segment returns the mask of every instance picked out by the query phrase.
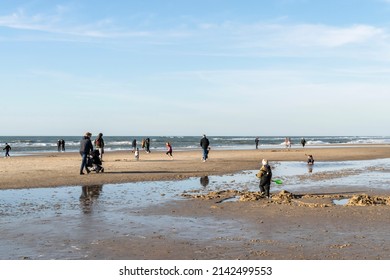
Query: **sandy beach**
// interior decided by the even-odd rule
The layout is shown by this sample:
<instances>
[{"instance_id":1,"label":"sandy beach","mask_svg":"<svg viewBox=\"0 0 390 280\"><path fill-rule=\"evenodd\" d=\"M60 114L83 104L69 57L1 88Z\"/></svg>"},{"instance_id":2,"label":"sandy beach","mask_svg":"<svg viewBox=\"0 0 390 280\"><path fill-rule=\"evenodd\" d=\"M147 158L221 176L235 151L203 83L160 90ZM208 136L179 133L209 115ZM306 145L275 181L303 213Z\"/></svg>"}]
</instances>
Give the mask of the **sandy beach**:
<instances>
[{"instance_id":1,"label":"sandy beach","mask_svg":"<svg viewBox=\"0 0 390 280\"><path fill-rule=\"evenodd\" d=\"M343 148L337 147L295 149L253 150L211 150L210 159L206 164L201 161L202 151L180 151L174 152L174 160L170 160L164 152L146 153L142 152L139 161L135 161L133 153L129 152L117 152L105 153L103 165L105 169L104 173L79 176L81 158L78 153L51 153L29 156L18 156L10 158L0 158L0 189L65 186L72 185L99 184L164 180L174 180L197 176L202 176L220 174L225 174L238 171L259 169L262 157L272 161L306 161L306 154L313 154L316 161L333 161L362 160L382 158L390 158L390 146L384 145L380 146L369 145L365 146L347 147Z\"/></svg>"},{"instance_id":2,"label":"sandy beach","mask_svg":"<svg viewBox=\"0 0 390 280\"><path fill-rule=\"evenodd\" d=\"M390 191L367 190L369 193L350 193L341 185L338 192L306 193L294 194L271 188L273 199L259 198L255 192L235 193L234 186L228 191L199 196L189 196L185 199L162 204L137 211L121 209L126 216L138 217L137 224L132 220L110 235L106 233L108 226L104 223L93 224L93 232L101 237L86 238L81 249L85 254L79 257L58 256L54 258L100 259L390 259L390 242L388 238L390 210ZM267 158L270 162L287 161L306 161L306 154L313 154L317 162L390 158L390 147L385 145L367 146L264 150L237 150L233 151L211 150L209 162L201 162L201 151L174 152L174 160L170 160L164 153L141 153L139 161L135 161L132 152L111 152L104 155L104 173L79 175L80 157L77 153L57 153L29 156L22 156L0 159L1 189L17 189L71 186L87 186L133 182L172 180L231 173L258 169L262 158ZM15 225L12 230L14 241L33 248L37 238L44 241L53 238L58 241L69 240L69 236L55 235L51 232L40 233L38 237L23 235L29 231L27 225L22 228ZM72 218L51 218L41 222L46 225L67 226L67 231L77 230L80 225L74 223ZM183 228L173 227L144 226L157 217L174 220L183 220ZM345 197L355 202L344 206L337 206L331 201ZM224 199L237 195L247 198L240 201L221 203ZM23 253L17 256L10 254L10 258L21 258L34 259L39 257ZM47 250L56 250L55 240L49 245L45 244ZM7 236L8 232L3 229L2 236ZM80 240L80 236L74 236L74 240ZM124 229L126 234L117 234ZM3 252L2 259L8 259ZM190 220L195 222L187 227ZM12 223L10 218L7 223Z\"/></svg>"}]
</instances>

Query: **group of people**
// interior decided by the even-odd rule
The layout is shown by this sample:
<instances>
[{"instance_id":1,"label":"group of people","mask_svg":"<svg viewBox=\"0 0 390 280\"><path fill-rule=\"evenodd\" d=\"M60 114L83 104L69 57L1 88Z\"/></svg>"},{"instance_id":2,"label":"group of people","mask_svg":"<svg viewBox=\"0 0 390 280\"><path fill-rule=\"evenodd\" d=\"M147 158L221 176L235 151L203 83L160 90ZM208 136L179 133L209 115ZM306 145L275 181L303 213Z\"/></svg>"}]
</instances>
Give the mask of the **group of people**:
<instances>
[{"instance_id":1,"label":"group of people","mask_svg":"<svg viewBox=\"0 0 390 280\"><path fill-rule=\"evenodd\" d=\"M208 139L205 134L204 134L200 141L200 147L202 148L203 152L202 157L202 161L205 162L207 161L209 152L210 150L210 143ZM135 160L138 161L140 156L139 148L137 148L137 141L135 138L132 142L132 151L134 154ZM150 153L150 138L145 138L147 139L143 139L141 143L141 147L148 153ZM172 160L173 160L173 150L172 145L170 142L166 142L165 145L167 150L165 154Z\"/></svg>"},{"instance_id":2,"label":"group of people","mask_svg":"<svg viewBox=\"0 0 390 280\"><path fill-rule=\"evenodd\" d=\"M103 134L100 132L94 142L96 148L94 149L91 139L92 134L90 132L86 132L80 142L80 153L82 160L80 168L80 175L84 175L84 168L88 175L91 171L88 167L92 167L94 171L99 172L104 172L104 167L103 169L102 165L104 150L104 145Z\"/></svg>"},{"instance_id":3,"label":"group of people","mask_svg":"<svg viewBox=\"0 0 390 280\"><path fill-rule=\"evenodd\" d=\"M286 149L290 149L292 145L292 141L290 137L286 137L284 143L284 144L286 148ZM255 149L258 149L259 143L260 141L259 137L256 137L255 140ZM302 138L300 142L303 148L304 148L307 142L305 138Z\"/></svg>"},{"instance_id":4,"label":"group of people","mask_svg":"<svg viewBox=\"0 0 390 280\"><path fill-rule=\"evenodd\" d=\"M94 167L97 172L104 170L101 166L103 161L104 147L104 143L103 134L99 133L97 137L94 141L94 146L92 143L91 138L92 134L88 131L83 137L80 142L80 154L82 159L80 169L80 175L85 175L84 170L88 173L92 172L89 168L88 160L91 155L92 161L96 166ZM202 161L206 163L210 149L210 142L204 134L200 141L200 146L203 150ZM132 151L134 154L135 160L139 160L140 153L137 147L137 141L135 138L132 142ZM150 153L150 138L142 139L141 146L148 153ZM173 159L173 150L172 146L170 142L166 142L166 146L167 150L166 155Z\"/></svg>"},{"instance_id":5,"label":"group of people","mask_svg":"<svg viewBox=\"0 0 390 280\"><path fill-rule=\"evenodd\" d=\"M59 152L65 152L65 140L63 139L59 139L57 142L58 153Z\"/></svg>"},{"instance_id":6,"label":"group of people","mask_svg":"<svg viewBox=\"0 0 390 280\"><path fill-rule=\"evenodd\" d=\"M80 154L82 158L80 169L80 175L84 175L84 168L87 173L92 172L88 167L88 158L91 154L95 165L95 169L97 172L105 170L99 165L103 162L104 146L103 134L100 132L94 142L95 150L91 140L92 133L87 132L81 140L80 143ZM256 175L260 180L259 184L260 192L267 197L270 198L270 187L272 180L272 171L267 159L262 159L262 165L259 171ZM203 162L207 162L210 149L210 141L204 134L200 141L200 146L203 150L202 159ZM170 142L166 142L166 146L167 150L166 155L173 159L173 150ZM136 160L139 160L139 148L136 148L136 139L133 139L132 145ZM149 138L142 141L142 145L146 152L149 152L150 142ZM314 163L313 155L307 155L307 163L312 166ZM258 142L256 142L256 147L257 149ZM257 137L255 141L259 141ZM145 143L149 143L147 147ZM303 147L306 143L302 143Z\"/></svg>"},{"instance_id":7,"label":"group of people","mask_svg":"<svg viewBox=\"0 0 390 280\"><path fill-rule=\"evenodd\" d=\"M270 187L272 180L272 171L267 159L263 159L262 161L262 165L259 171L256 175L260 180L259 186L261 194L266 195L269 199L270 195ZM307 157L307 163L309 168L309 172L312 172L312 167L314 164L314 158L312 154L307 155L305 154ZM291 138L287 137L285 139L285 144L286 148L291 148L292 143ZM303 148L304 148L307 142L305 138L301 138L301 144ZM259 137L256 137L255 140L256 149L258 149L259 139Z\"/></svg>"}]
</instances>

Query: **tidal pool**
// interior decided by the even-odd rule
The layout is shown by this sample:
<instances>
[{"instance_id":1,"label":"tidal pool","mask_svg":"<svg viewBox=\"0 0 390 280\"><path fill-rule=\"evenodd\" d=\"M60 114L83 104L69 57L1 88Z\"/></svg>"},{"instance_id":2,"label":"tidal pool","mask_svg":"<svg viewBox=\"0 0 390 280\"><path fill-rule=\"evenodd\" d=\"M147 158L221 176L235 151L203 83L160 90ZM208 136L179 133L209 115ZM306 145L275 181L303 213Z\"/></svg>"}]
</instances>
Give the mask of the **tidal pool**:
<instances>
[{"instance_id":1,"label":"tidal pool","mask_svg":"<svg viewBox=\"0 0 390 280\"><path fill-rule=\"evenodd\" d=\"M255 176L257 169L242 172L220 176L207 176L179 181L170 181L82 186L68 186L52 188L37 188L14 190L0 190L0 259L73 259L88 258L88 251L83 249L86 244L94 244L105 238L133 236L141 236L153 232L165 235L171 235L192 240L214 240L221 237L226 238L239 235L240 225L238 221L216 219L212 217L200 219L165 215L146 215L143 210L163 203L184 199L182 193L206 193L211 191L233 189L244 191L258 191L258 180ZM272 162L273 177L283 180L283 185L272 184L271 192L275 193L283 189L292 192L321 192L335 190L340 187L351 191L367 191L371 189L389 190L390 182L390 159L380 160L336 162L317 162L310 171L305 164L297 162ZM224 203L237 203L234 198Z\"/></svg>"}]
</instances>

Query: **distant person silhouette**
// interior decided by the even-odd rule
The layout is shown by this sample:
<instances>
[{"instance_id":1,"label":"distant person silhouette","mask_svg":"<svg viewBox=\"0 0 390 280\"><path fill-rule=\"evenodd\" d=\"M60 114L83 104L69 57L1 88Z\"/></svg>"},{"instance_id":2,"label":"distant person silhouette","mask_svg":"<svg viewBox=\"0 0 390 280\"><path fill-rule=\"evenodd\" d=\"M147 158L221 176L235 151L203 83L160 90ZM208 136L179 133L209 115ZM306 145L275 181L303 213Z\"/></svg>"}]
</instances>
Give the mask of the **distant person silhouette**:
<instances>
[{"instance_id":1,"label":"distant person silhouette","mask_svg":"<svg viewBox=\"0 0 390 280\"><path fill-rule=\"evenodd\" d=\"M6 145L5 148L2 149L5 150L5 158L11 157L10 156L10 154L9 153L11 149L11 146L7 143L4 144Z\"/></svg>"}]
</instances>

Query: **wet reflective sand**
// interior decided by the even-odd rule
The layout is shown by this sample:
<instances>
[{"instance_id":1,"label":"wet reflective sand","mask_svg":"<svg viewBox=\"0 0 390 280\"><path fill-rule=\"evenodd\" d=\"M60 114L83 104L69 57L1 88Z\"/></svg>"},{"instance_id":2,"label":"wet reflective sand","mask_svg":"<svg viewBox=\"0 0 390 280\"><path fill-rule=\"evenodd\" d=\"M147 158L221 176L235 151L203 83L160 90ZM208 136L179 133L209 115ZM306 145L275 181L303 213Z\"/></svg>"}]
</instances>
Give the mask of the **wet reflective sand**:
<instances>
[{"instance_id":1,"label":"wet reflective sand","mask_svg":"<svg viewBox=\"0 0 390 280\"><path fill-rule=\"evenodd\" d=\"M164 206L172 203L185 204L188 199L182 197L182 193L206 193L210 191L230 189L254 191L258 191L258 181L255 176L256 170L227 175L192 178L187 180L70 187L5 190L0 190L0 218L1 222L0 235L0 259L69 259L116 258L115 253L106 252L97 256L94 248L114 239L120 241L128 239L147 240L151 236L191 242L201 244L230 246L231 242L244 234L246 240L253 240L266 237L250 225L239 219L234 219L224 215L191 215L191 213L178 213L174 210L164 211ZM305 164L297 162L273 162L273 177L283 179L283 185L272 185L271 192L277 192L282 189L295 193L369 192L390 192L390 159L371 161L333 162L317 163L310 172ZM287 232L275 230L272 238L284 239ZM288 234L305 235L309 229L297 228ZM377 233L377 237L386 242L386 238ZM239 203L232 200L225 203Z\"/></svg>"}]
</instances>

